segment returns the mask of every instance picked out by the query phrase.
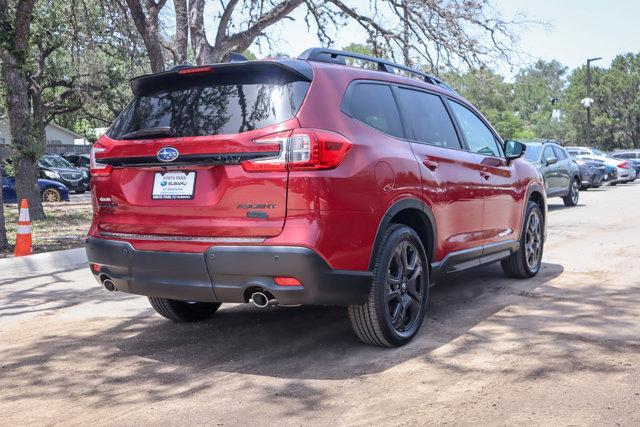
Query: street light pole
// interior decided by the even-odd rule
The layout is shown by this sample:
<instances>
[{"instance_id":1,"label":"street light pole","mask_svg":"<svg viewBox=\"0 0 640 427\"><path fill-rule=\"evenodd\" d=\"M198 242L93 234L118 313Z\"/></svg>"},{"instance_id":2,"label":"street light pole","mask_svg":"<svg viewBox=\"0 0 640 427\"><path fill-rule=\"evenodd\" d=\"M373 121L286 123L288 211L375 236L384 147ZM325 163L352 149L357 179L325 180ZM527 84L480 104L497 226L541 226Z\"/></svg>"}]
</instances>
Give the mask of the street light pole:
<instances>
[{"instance_id":1,"label":"street light pole","mask_svg":"<svg viewBox=\"0 0 640 427\"><path fill-rule=\"evenodd\" d=\"M596 57L598 58L593 58L587 59L587 99L591 100L591 62L596 61L602 59L601 57ZM587 142L590 147L592 145L591 130L592 127L591 122L591 101L587 105Z\"/></svg>"}]
</instances>

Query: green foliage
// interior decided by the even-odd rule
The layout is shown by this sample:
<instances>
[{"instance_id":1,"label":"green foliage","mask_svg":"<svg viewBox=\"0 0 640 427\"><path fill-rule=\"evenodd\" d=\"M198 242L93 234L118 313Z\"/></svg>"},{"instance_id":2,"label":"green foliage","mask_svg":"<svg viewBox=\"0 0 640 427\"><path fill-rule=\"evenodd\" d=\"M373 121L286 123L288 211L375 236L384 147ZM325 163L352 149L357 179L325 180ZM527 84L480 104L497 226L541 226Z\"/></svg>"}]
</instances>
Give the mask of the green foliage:
<instances>
[{"instance_id":1,"label":"green foliage","mask_svg":"<svg viewBox=\"0 0 640 427\"><path fill-rule=\"evenodd\" d=\"M373 48L370 46L365 44L357 43L350 43L350 44L342 48L342 50L358 54L370 56L374 56Z\"/></svg>"},{"instance_id":2,"label":"green foliage","mask_svg":"<svg viewBox=\"0 0 640 427\"><path fill-rule=\"evenodd\" d=\"M249 60L256 60L258 59L256 55L248 49L241 53Z\"/></svg>"},{"instance_id":3,"label":"green foliage","mask_svg":"<svg viewBox=\"0 0 640 427\"><path fill-rule=\"evenodd\" d=\"M592 120L592 144L606 150L618 148L640 148L640 54L628 54L617 56L608 69L592 67L591 97L594 101L591 110ZM566 115L565 120L568 126L568 134L574 137L576 141L587 143L586 125L587 121L586 109L580 104L581 100L587 96L586 77L586 65L574 70L569 77L562 108Z\"/></svg>"},{"instance_id":4,"label":"green foliage","mask_svg":"<svg viewBox=\"0 0 640 427\"><path fill-rule=\"evenodd\" d=\"M504 81L504 78L488 68L480 70L473 70L463 74L459 74L451 72L444 75L444 79L464 97L476 106L496 129L503 139L512 139L518 134L524 131L525 124L522 119L513 108L514 104L513 85Z\"/></svg>"}]
</instances>

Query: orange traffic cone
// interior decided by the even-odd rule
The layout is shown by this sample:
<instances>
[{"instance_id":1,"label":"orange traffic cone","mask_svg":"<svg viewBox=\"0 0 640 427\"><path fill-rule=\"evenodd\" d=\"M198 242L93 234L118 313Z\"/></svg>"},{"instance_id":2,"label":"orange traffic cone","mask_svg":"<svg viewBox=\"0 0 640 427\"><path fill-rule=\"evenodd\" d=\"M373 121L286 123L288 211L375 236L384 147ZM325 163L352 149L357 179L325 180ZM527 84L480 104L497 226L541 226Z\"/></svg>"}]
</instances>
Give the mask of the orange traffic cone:
<instances>
[{"instance_id":1,"label":"orange traffic cone","mask_svg":"<svg viewBox=\"0 0 640 427\"><path fill-rule=\"evenodd\" d=\"M19 217L17 228L15 249L14 254L17 258L19 256L32 255L32 243L31 226L28 203L26 199L22 199L21 202Z\"/></svg>"}]
</instances>

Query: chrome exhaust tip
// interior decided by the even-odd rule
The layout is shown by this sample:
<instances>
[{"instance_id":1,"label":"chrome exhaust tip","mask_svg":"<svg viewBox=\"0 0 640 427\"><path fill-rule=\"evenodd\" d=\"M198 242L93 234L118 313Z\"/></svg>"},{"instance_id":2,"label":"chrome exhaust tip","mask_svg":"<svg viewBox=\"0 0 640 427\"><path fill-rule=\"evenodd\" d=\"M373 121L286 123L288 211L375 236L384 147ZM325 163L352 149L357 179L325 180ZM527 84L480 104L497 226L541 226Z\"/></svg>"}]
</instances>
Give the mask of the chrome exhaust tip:
<instances>
[{"instance_id":1,"label":"chrome exhaust tip","mask_svg":"<svg viewBox=\"0 0 640 427\"><path fill-rule=\"evenodd\" d=\"M112 279L107 276L105 276L102 280L102 284L105 288L106 289L111 292L116 291L117 289L114 282L113 283Z\"/></svg>"},{"instance_id":2,"label":"chrome exhaust tip","mask_svg":"<svg viewBox=\"0 0 640 427\"><path fill-rule=\"evenodd\" d=\"M269 306L278 304L277 300L272 296L259 291L253 293L249 301L251 303L255 306L259 308L265 308Z\"/></svg>"}]
</instances>

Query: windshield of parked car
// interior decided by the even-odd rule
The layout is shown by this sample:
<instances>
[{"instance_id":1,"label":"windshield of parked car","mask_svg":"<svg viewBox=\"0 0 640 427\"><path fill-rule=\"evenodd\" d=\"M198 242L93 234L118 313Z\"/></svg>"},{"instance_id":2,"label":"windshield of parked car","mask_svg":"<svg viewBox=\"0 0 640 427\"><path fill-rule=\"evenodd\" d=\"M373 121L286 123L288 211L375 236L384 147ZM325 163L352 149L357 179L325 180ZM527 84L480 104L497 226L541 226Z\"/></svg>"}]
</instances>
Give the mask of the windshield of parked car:
<instances>
[{"instance_id":1,"label":"windshield of parked car","mask_svg":"<svg viewBox=\"0 0 640 427\"><path fill-rule=\"evenodd\" d=\"M592 149L593 154L600 156L606 156L606 153L603 152L597 149Z\"/></svg>"},{"instance_id":2,"label":"windshield of parked car","mask_svg":"<svg viewBox=\"0 0 640 427\"><path fill-rule=\"evenodd\" d=\"M62 157L58 156L43 156L38 162L38 166L42 167L61 168L74 168L74 166Z\"/></svg>"},{"instance_id":3,"label":"windshield of parked car","mask_svg":"<svg viewBox=\"0 0 640 427\"><path fill-rule=\"evenodd\" d=\"M524 156L525 160L529 162L535 162L538 160L539 154L543 146L539 145L527 145L527 147Z\"/></svg>"}]
</instances>

